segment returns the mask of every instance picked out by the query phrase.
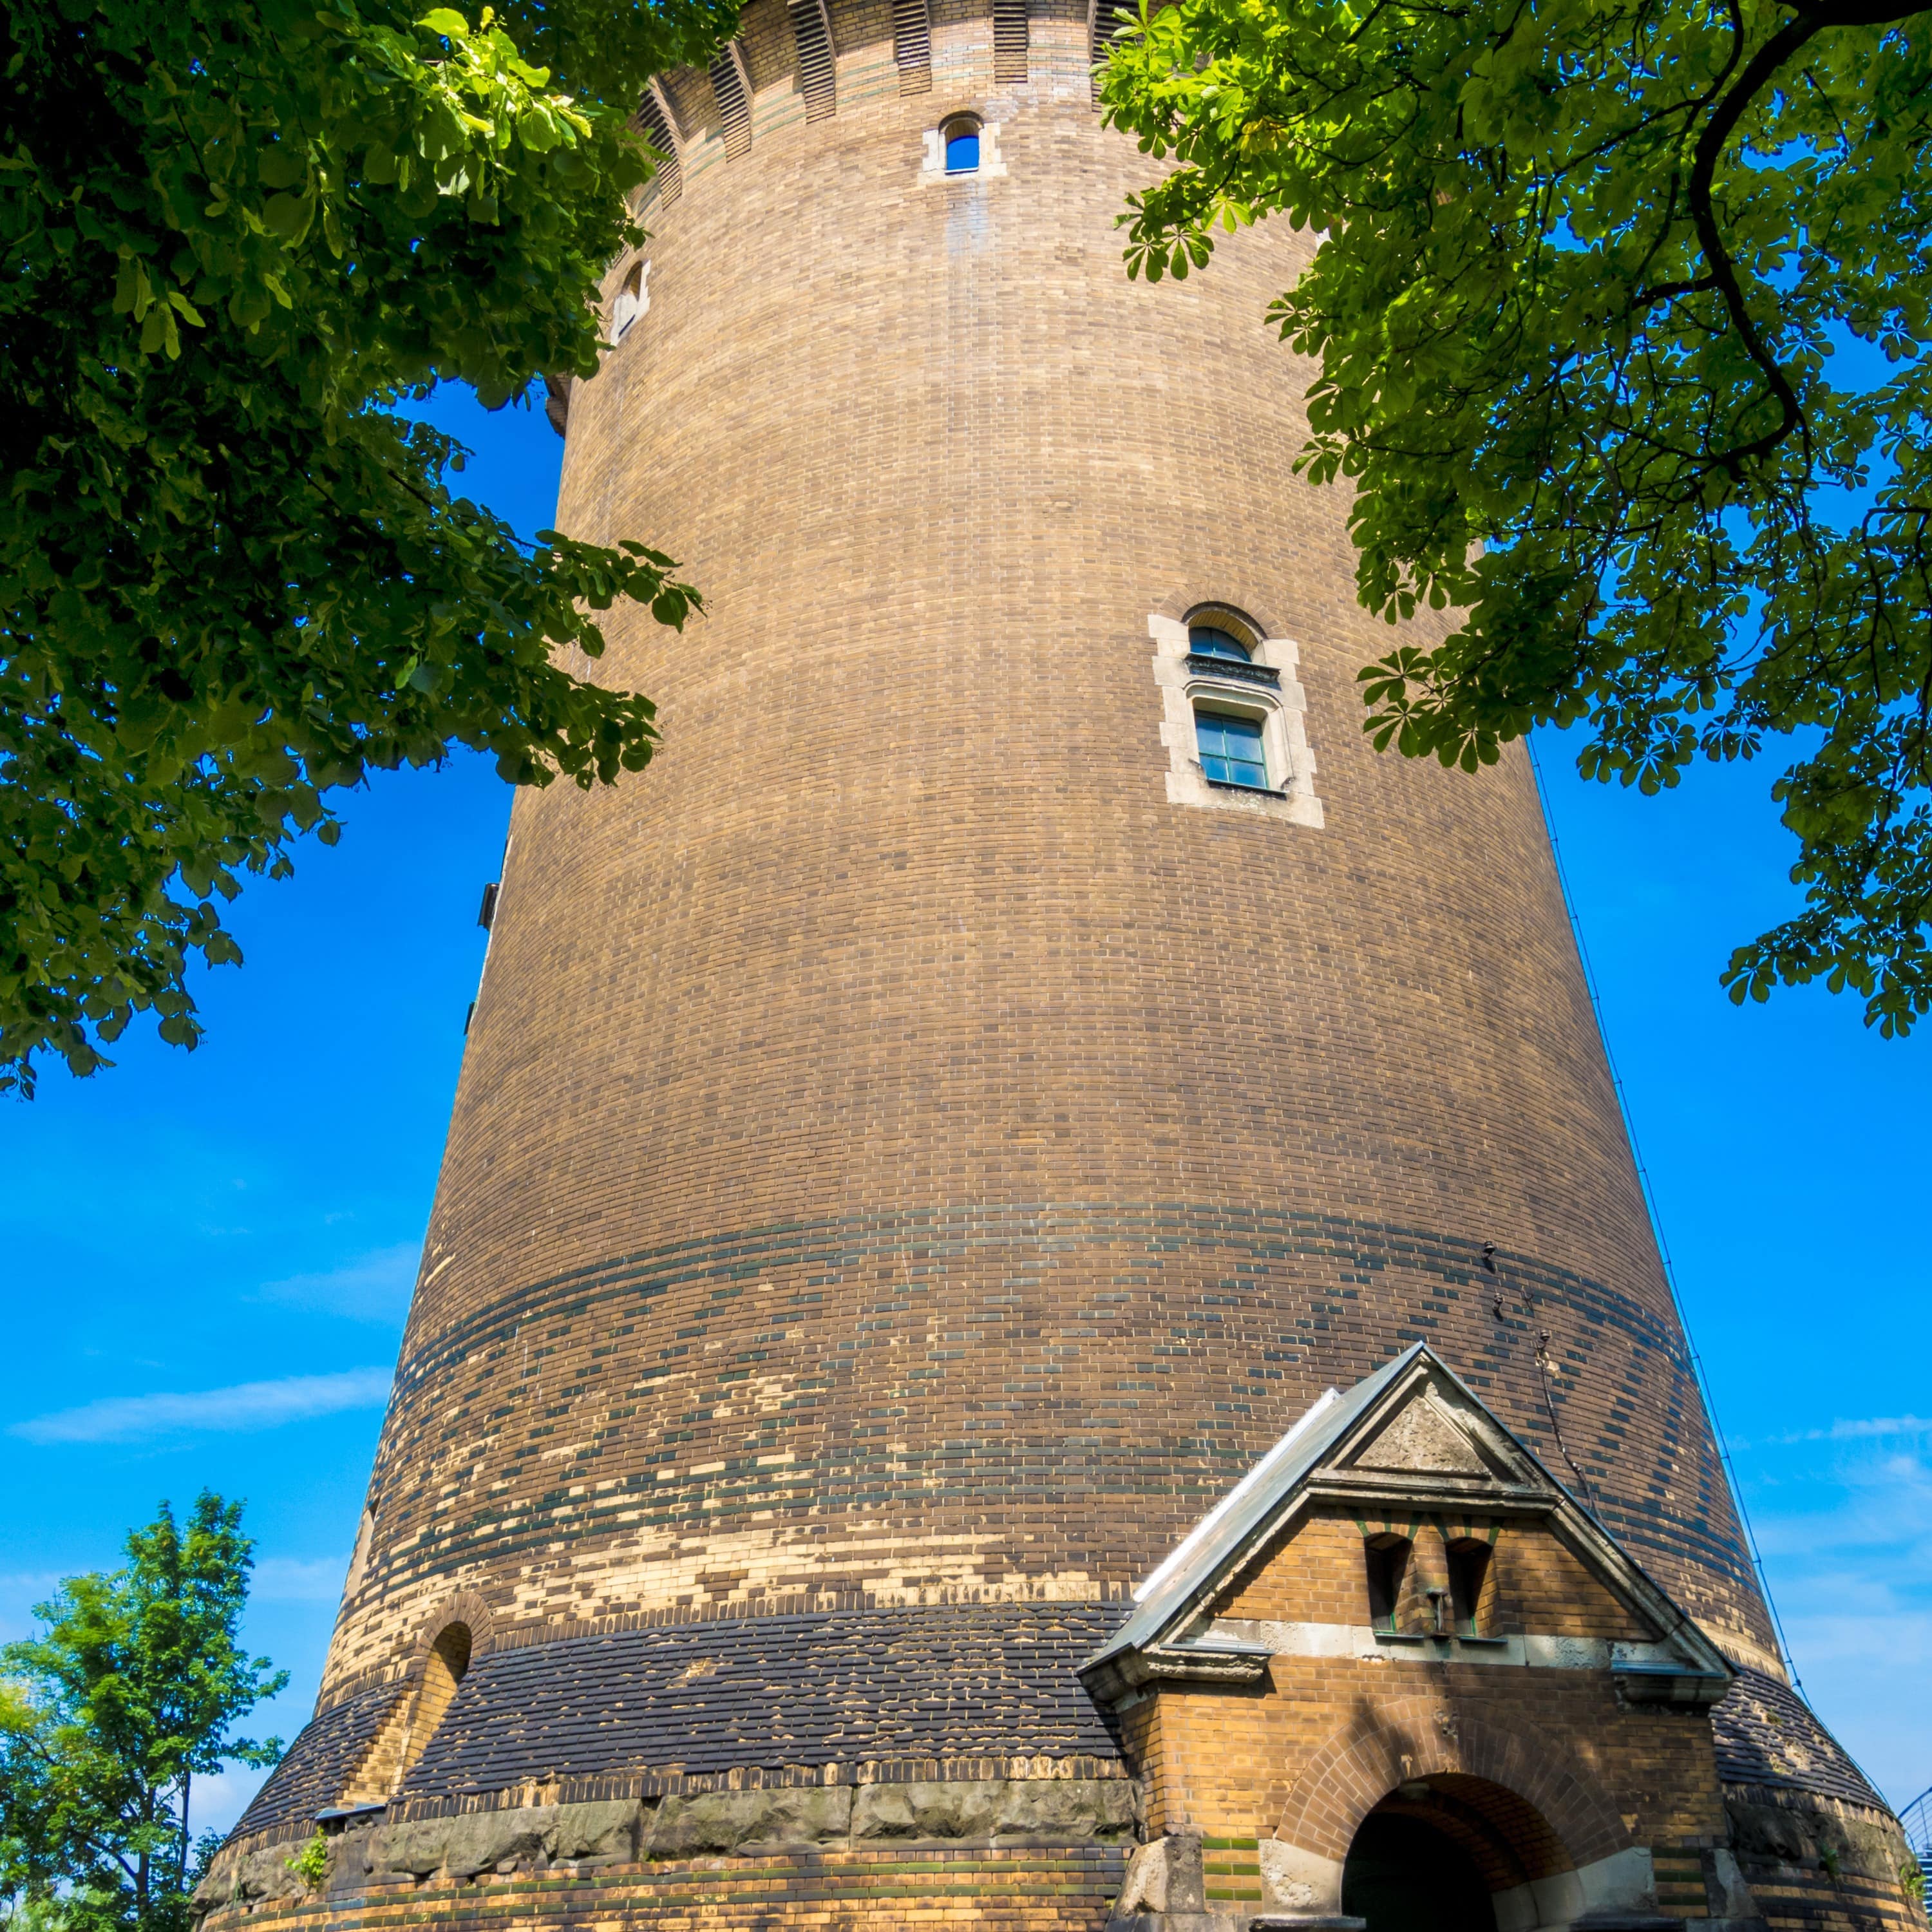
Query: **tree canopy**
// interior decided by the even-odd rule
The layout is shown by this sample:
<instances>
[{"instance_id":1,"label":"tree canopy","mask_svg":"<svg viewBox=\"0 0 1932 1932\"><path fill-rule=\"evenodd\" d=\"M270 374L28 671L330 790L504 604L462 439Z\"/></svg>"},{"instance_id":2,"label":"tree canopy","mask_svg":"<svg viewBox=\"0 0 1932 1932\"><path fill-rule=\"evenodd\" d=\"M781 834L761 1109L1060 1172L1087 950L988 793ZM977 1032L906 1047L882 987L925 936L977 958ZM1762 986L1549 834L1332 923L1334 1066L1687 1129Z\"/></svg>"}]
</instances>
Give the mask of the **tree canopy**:
<instances>
[{"instance_id":1,"label":"tree canopy","mask_svg":"<svg viewBox=\"0 0 1932 1932\"><path fill-rule=\"evenodd\" d=\"M1771 789L1797 844L1802 910L1733 953L1722 976L1738 1000L1818 976L1864 996L1868 1023L1902 1034L1932 1005L1931 814L1932 476L1926 451L1931 15L1900 0L1184 0L1122 26L1102 82L1106 114L1172 166L1126 213L1130 273L1182 275L1208 265L1216 234L1275 214L1318 237L1306 268L1270 311L1286 341L1319 364L1310 394L1306 474L1351 484L1360 600L1394 622L1424 607L1451 614L1444 642L1403 641L1361 674L1374 742L1472 770L1538 723L1583 728L1582 772L1653 790L1676 784L1693 760L1749 758L1777 740L1789 762Z\"/></svg>"},{"instance_id":2,"label":"tree canopy","mask_svg":"<svg viewBox=\"0 0 1932 1932\"><path fill-rule=\"evenodd\" d=\"M0 368L8 398L0 436L0 1089L32 1089L37 1055L51 1051L86 1074L137 1011L153 1010L165 1040L191 1046L200 1029L184 976L190 959L238 960L220 910L248 872L286 873L298 835L336 836L327 794L375 768L436 761L456 743L484 750L517 783L610 782L650 757L652 706L569 669L603 649L597 614L627 598L679 625L695 599L670 559L634 540L598 547L542 532L536 549L448 484L462 452L394 405L458 380L494 407L521 396L538 376L596 372L599 278L639 234L632 212L652 160L629 117L653 71L704 58L734 22L735 0L663 0L621 8L576 0L518 0L478 15L381 0L9 0L0 115Z\"/></svg>"},{"instance_id":3,"label":"tree canopy","mask_svg":"<svg viewBox=\"0 0 1932 1932\"><path fill-rule=\"evenodd\" d=\"M164 1502L153 1523L128 1535L124 1570L70 1578L34 1614L47 1626L42 1635L0 1648L0 1901L74 1932L184 1932L195 1871L190 1842L192 1781L232 1761L260 1767L277 1761L279 1743L234 1737L232 1724L287 1682L264 1658L248 1658L237 1640L254 1546L240 1528L241 1506L203 1491L184 1526Z\"/></svg>"}]
</instances>

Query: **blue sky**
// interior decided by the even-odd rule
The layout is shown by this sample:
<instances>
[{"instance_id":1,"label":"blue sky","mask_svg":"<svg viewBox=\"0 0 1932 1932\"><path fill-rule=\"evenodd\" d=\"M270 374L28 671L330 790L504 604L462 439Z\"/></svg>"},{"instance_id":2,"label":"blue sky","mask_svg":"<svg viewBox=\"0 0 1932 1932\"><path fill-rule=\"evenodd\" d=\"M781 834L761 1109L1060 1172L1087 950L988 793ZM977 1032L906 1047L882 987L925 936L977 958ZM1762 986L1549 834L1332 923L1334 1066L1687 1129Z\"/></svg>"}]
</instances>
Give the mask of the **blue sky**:
<instances>
[{"instance_id":1,"label":"blue sky","mask_svg":"<svg viewBox=\"0 0 1932 1932\"><path fill-rule=\"evenodd\" d=\"M0 1218L8 1232L5 1308L14 1367L0 1396L0 1637L26 1634L32 1606L64 1574L115 1563L125 1528L205 1485L246 1498L260 1554L249 1634L295 1680L259 1727L292 1735L314 1697L432 1191L483 943L475 913L502 848L508 796L482 760L460 758L440 772L386 776L347 801L343 844L305 851L292 883L252 886L232 914L248 964L207 976L199 993L211 1037L191 1055L130 1036L113 1071L80 1084L50 1070L32 1105L0 1105ZM1556 740L1539 751L1552 820L1686 1307L1803 1681L1815 1704L1895 1804L1932 1784L1932 1390L1927 1387L1925 1197L1932 1031L1901 1046L1865 1031L1856 1005L1811 988L1739 1011L1715 983L1728 950L1790 907L1789 846L1766 800L1772 766L1701 773L1661 800L1582 784ZM478 452L463 484L530 533L550 520L562 446L538 413L489 416L452 395L431 411ZM236 1774L211 1792L200 1825L226 1824L259 1780Z\"/></svg>"}]
</instances>

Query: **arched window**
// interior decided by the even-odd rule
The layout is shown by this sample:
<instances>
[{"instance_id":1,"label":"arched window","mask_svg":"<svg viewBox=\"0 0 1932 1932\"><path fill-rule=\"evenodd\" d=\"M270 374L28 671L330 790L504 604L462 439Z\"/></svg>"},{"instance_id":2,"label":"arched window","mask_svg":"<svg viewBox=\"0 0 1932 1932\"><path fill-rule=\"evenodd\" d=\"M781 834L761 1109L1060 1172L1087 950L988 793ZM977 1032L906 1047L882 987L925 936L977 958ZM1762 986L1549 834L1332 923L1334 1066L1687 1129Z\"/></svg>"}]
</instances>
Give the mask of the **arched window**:
<instances>
[{"instance_id":1,"label":"arched window","mask_svg":"<svg viewBox=\"0 0 1932 1932\"><path fill-rule=\"evenodd\" d=\"M1365 1546L1367 1590L1370 1625L1374 1630L1391 1634L1396 1633L1403 1587L1412 1547L1408 1540L1388 1533L1369 1538Z\"/></svg>"},{"instance_id":2,"label":"arched window","mask_svg":"<svg viewBox=\"0 0 1932 1932\"><path fill-rule=\"evenodd\" d=\"M440 1631L427 1658L404 1746L400 1773L405 1774L420 1757L441 1723L470 1666L473 1640L469 1624L454 1621Z\"/></svg>"},{"instance_id":3,"label":"arched window","mask_svg":"<svg viewBox=\"0 0 1932 1932\"><path fill-rule=\"evenodd\" d=\"M941 139L944 157L944 171L948 176L976 172L980 166L980 124L977 118L968 114L952 117L941 125Z\"/></svg>"},{"instance_id":4,"label":"arched window","mask_svg":"<svg viewBox=\"0 0 1932 1932\"><path fill-rule=\"evenodd\" d=\"M1245 663L1252 661L1252 650L1228 628L1213 625L1191 625L1189 632L1189 652L1190 656Z\"/></svg>"},{"instance_id":5,"label":"arched window","mask_svg":"<svg viewBox=\"0 0 1932 1932\"><path fill-rule=\"evenodd\" d=\"M1447 1544L1446 1552L1454 1628L1456 1634L1468 1636L1483 1636L1490 1607L1484 1600L1492 1559L1492 1547L1488 1542L1472 1538L1458 1538Z\"/></svg>"}]
</instances>

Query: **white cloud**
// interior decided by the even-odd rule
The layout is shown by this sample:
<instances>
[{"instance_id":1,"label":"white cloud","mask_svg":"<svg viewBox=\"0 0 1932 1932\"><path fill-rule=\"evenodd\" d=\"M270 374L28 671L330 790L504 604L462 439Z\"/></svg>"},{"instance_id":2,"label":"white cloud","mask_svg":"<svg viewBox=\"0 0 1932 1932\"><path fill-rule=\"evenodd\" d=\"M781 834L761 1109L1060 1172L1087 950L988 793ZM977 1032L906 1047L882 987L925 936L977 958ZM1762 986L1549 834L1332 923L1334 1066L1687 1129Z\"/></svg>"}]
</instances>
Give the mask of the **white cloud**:
<instances>
[{"instance_id":1,"label":"white cloud","mask_svg":"<svg viewBox=\"0 0 1932 1932\"><path fill-rule=\"evenodd\" d=\"M1875 1457L1836 1473L1832 1485L1844 1498L1832 1509L1767 1514L1755 1522L1758 1543L1766 1554L1804 1559L1807 1571L1817 1574L1816 1559L1826 1553L1867 1550L1882 1553L1888 1578L1932 1569L1925 1559L1932 1554L1932 1466L1913 1454L1897 1454Z\"/></svg>"},{"instance_id":2,"label":"white cloud","mask_svg":"<svg viewBox=\"0 0 1932 1932\"><path fill-rule=\"evenodd\" d=\"M1906 1416L1834 1420L1828 1427L1810 1430L1767 1438L1769 1442L1780 1446L1824 1441L1843 1441L1932 1433L1932 1418Z\"/></svg>"},{"instance_id":3,"label":"white cloud","mask_svg":"<svg viewBox=\"0 0 1932 1932\"><path fill-rule=\"evenodd\" d=\"M268 1557L258 1561L254 1567L250 1594L253 1601L283 1603L334 1603L339 1598L349 1564L348 1557L342 1556L310 1559Z\"/></svg>"},{"instance_id":4,"label":"white cloud","mask_svg":"<svg viewBox=\"0 0 1932 1932\"><path fill-rule=\"evenodd\" d=\"M387 1400L392 1380L391 1370L371 1367L323 1375L298 1376L204 1390L109 1398L10 1424L8 1433L40 1444L122 1442L189 1430L253 1431L353 1409L378 1406Z\"/></svg>"},{"instance_id":5,"label":"white cloud","mask_svg":"<svg viewBox=\"0 0 1932 1932\"><path fill-rule=\"evenodd\" d=\"M262 1284L262 1298L328 1312L352 1319L390 1323L400 1322L406 1313L420 1259L420 1246L406 1243L365 1252L331 1270L302 1274Z\"/></svg>"},{"instance_id":6,"label":"white cloud","mask_svg":"<svg viewBox=\"0 0 1932 1932\"><path fill-rule=\"evenodd\" d=\"M1919 1454L1880 1443L1906 1430L1861 1430L1864 1447L1826 1470L1811 1472L1806 1486L1823 1506L1760 1514L1756 1527L1796 1666L1820 1714L1895 1804L1908 1802L1927 1782L1924 1740L1932 1728L1932 1466Z\"/></svg>"},{"instance_id":7,"label":"white cloud","mask_svg":"<svg viewBox=\"0 0 1932 1932\"><path fill-rule=\"evenodd\" d=\"M214 1774L196 1776L192 1786L190 1824L192 1834L197 1838L206 1831L230 1831L266 1779L268 1772L236 1765ZM251 1727L244 1723L242 1728L248 1736L260 1737L262 1726L258 1724Z\"/></svg>"}]
</instances>

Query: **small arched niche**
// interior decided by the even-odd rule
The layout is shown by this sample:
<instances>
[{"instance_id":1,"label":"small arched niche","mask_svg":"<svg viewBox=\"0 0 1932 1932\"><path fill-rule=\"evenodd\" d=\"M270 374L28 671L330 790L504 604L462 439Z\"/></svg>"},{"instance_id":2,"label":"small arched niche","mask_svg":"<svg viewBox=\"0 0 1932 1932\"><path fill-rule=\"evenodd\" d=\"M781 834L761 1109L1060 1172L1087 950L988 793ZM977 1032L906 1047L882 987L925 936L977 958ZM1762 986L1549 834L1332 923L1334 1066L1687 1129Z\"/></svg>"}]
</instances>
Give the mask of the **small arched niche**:
<instances>
[{"instance_id":1,"label":"small arched niche","mask_svg":"<svg viewBox=\"0 0 1932 1932\"><path fill-rule=\"evenodd\" d=\"M1412 1545L1408 1539L1390 1532L1368 1537L1364 1545L1366 1592L1370 1624L1375 1631L1391 1635L1400 1629L1406 1585L1408 1584Z\"/></svg>"},{"instance_id":2,"label":"small arched niche","mask_svg":"<svg viewBox=\"0 0 1932 1932\"><path fill-rule=\"evenodd\" d=\"M1562 1841L1540 1811L1516 1792L1485 1778L1460 1772L1438 1774L1404 1782L1370 1810L1358 1827L1343 1868L1341 1906L1344 1915L1366 1921L1368 1932L1507 1932L1569 1918L1574 1864Z\"/></svg>"},{"instance_id":3,"label":"small arched niche","mask_svg":"<svg viewBox=\"0 0 1932 1932\"><path fill-rule=\"evenodd\" d=\"M1450 1538L1444 1544L1449 1588L1449 1603L1454 1634L1463 1638L1488 1636L1493 1625L1493 1546L1486 1540L1466 1537Z\"/></svg>"},{"instance_id":4,"label":"small arched niche","mask_svg":"<svg viewBox=\"0 0 1932 1932\"><path fill-rule=\"evenodd\" d=\"M439 1728L470 1666L474 1645L470 1625L459 1620L444 1624L429 1648L413 1708L399 1774L404 1776L418 1759Z\"/></svg>"}]
</instances>

